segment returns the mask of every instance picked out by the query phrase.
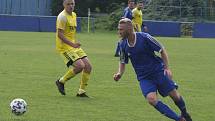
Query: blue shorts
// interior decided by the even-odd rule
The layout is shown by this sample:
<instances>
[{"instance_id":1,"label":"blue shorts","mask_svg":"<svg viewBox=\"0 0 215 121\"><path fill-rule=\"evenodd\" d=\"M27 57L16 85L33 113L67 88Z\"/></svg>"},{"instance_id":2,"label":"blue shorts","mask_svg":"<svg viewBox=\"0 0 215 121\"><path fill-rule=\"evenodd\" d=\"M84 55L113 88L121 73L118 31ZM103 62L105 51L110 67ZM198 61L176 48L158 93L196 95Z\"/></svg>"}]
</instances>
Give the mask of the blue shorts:
<instances>
[{"instance_id":1,"label":"blue shorts","mask_svg":"<svg viewBox=\"0 0 215 121\"><path fill-rule=\"evenodd\" d=\"M160 95L164 97L168 96L169 92L175 89L177 89L178 86L177 86L175 82L168 78L168 76L164 75L164 71L160 72L152 76L147 79L144 79L139 81L140 87L144 96L146 97L150 92L156 92L158 91Z\"/></svg>"}]
</instances>

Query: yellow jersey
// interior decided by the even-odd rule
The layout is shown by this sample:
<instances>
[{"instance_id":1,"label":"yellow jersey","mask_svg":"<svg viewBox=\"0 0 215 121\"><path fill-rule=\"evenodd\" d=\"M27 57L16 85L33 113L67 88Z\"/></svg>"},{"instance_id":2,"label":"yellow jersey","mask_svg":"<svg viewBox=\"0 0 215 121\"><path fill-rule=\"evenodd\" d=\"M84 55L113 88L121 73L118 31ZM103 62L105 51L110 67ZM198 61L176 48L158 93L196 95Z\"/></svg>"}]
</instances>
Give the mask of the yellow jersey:
<instances>
[{"instance_id":1,"label":"yellow jersey","mask_svg":"<svg viewBox=\"0 0 215 121\"><path fill-rule=\"evenodd\" d=\"M76 42L76 36L75 38L76 32L77 23L76 18L76 13L74 12L73 11L71 15L69 14L64 10L58 15L56 25L56 47L57 51L62 53L68 50L73 49L74 49L74 48L63 42L62 41L58 36L58 29L60 29L64 30L64 36L70 41L74 43Z\"/></svg>"},{"instance_id":2,"label":"yellow jersey","mask_svg":"<svg viewBox=\"0 0 215 121\"><path fill-rule=\"evenodd\" d=\"M142 20L143 22L142 18L142 14L143 15L141 10L139 10L136 8L132 10L132 17L133 15L132 22L135 24L137 24L141 26L142 24Z\"/></svg>"}]
</instances>

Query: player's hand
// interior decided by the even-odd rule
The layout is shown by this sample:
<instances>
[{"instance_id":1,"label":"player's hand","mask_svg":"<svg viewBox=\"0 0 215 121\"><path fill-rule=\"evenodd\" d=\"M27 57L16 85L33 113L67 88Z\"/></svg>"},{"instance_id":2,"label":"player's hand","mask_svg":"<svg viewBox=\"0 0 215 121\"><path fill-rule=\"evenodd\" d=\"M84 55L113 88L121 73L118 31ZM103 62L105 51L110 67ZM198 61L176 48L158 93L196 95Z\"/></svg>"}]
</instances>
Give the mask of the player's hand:
<instances>
[{"instance_id":1,"label":"player's hand","mask_svg":"<svg viewBox=\"0 0 215 121\"><path fill-rule=\"evenodd\" d=\"M167 68L168 69L164 69L164 75L166 75L170 78L168 79L172 79L172 74L171 70Z\"/></svg>"},{"instance_id":2,"label":"player's hand","mask_svg":"<svg viewBox=\"0 0 215 121\"><path fill-rule=\"evenodd\" d=\"M115 73L113 77L115 81L117 81L121 78L121 74L120 73L116 73L116 75Z\"/></svg>"},{"instance_id":3,"label":"player's hand","mask_svg":"<svg viewBox=\"0 0 215 121\"><path fill-rule=\"evenodd\" d=\"M80 48L81 44L79 43L73 43L72 46L74 48Z\"/></svg>"}]
</instances>

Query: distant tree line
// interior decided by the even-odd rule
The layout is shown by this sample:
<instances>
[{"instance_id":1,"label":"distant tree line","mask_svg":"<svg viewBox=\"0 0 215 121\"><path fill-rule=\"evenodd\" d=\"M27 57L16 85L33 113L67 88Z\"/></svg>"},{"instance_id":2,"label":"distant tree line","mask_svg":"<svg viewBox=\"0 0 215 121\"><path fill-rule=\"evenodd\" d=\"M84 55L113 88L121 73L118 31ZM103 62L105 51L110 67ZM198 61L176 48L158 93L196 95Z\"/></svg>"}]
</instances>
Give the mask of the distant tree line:
<instances>
[{"instance_id":1,"label":"distant tree line","mask_svg":"<svg viewBox=\"0 0 215 121\"><path fill-rule=\"evenodd\" d=\"M211 20L215 20L215 13L214 15L215 9L215 1L211 4L214 4L212 7L210 3L209 5L209 0L164 0L160 1L154 0L148 7L148 8L144 10L145 14L145 18L149 19L151 18L155 20L168 20L187 21L194 21ZM213 15L211 14L212 12L213 14Z\"/></svg>"},{"instance_id":2,"label":"distant tree line","mask_svg":"<svg viewBox=\"0 0 215 121\"><path fill-rule=\"evenodd\" d=\"M75 10L79 17L80 16L87 16L88 10L89 7L91 10L91 12L102 13L109 13L115 10L115 7L119 7L117 6L122 3L127 3L127 0L74 0L76 1L76 5ZM59 12L63 10L63 8L62 4L63 0L52 0L51 11L52 9L52 15L56 15L55 16L59 14Z\"/></svg>"},{"instance_id":3,"label":"distant tree line","mask_svg":"<svg viewBox=\"0 0 215 121\"><path fill-rule=\"evenodd\" d=\"M149 14L151 16L149 17L154 17L163 15L165 13L166 16L171 15L178 15L178 13L179 9L172 9L169 7L166 6L178 7L182 7L183 8L179 11L182 12L179 14L183 15L187 15L187 14L196 16L201 13L200 11L201 9L199 8L208 7L215 7L215 1L213 0L142 0L145 1L151 1L150 5L149 5L145 14ZM124 5L119 7L125 7L127 3L128 0L76 0L76 13L80 16L87 16L88 7L89 8L90 8L92 12L101 13L110 13L116 10L119 5ZM59 12L62 11L63 7L62 4L63 0L52 0L52 15L58 15ZM163 6L164 7L159 7L159 6ZM204 12L206 11L201 11Z\"/></svg>"},{"instance_id":4,"label":"distant tree line","mask_svg":"<svg viewBox=\"0 0 215 121\"><path fill-rule=\"evenodd\" d=\"M187 21L205 21L209 20L211 21L215 21L215 1L213 0L144 0L142 1L147 2L150 4L146 4L144 10L143 9L144 19L151 20L156 20ZM101 13L107 13L105 14L109 15L99 22L97 23L105 23L106 29L108 29L112 30L116 28L118 20L119 20L122 15L123 10L127 5L127 1L129 0L76 0L76 4L75 11L76 12L78 16L87 16L88 12L88 8L90 8L91 12L94 13L100 14ZM52 0L52 15L58 15L60 11L64 10L63 9L62 2L64 0Z\"/></svg>"}]
</instances>

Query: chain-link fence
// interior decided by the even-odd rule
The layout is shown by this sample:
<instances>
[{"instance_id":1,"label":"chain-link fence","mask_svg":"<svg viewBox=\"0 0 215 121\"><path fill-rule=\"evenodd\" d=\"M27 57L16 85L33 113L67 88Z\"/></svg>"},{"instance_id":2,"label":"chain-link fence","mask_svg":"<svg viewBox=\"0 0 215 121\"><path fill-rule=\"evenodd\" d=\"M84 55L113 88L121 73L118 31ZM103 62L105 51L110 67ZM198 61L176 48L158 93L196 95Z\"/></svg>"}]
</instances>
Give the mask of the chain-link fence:
<instances>
[{"instance_id":1,"label":"chain-link fence","mask_svg":"<svg viewBox=\"0 0 215 121\"><path fill-rule=\"evenodd\" d=\"M185 21L189 19L192 21L199 21L208 20L215 21L215 8L205 7L195 7L197 8L192 7L188 7L172 6L155 6L153 10L154 12L158 11L156 12L165 11L166 9L166 13L163 13L169 16L170 17L175 18L179 18L179 21Z\"/></svg>"},{"instance_id":2,"label":"chain-link fence","mask_svg":"<svg viewBox=\"0 0 215 121\"><path fill-rule=\"evenodd\" d=\"M208 0L207 0L200 2L194 1L193 4L191 3L188 4L188 1L180 0L163 0L166 2L161 2L154 0L148 0L147 4L145 4L145 7L143 11L145 15L146 19L161 20L165 20L184 21L189 21L193 22L200 21L215 21L215 1L209 3ZM189 0L191 1L193 0Z\"/></svg>"}]
</instances>

